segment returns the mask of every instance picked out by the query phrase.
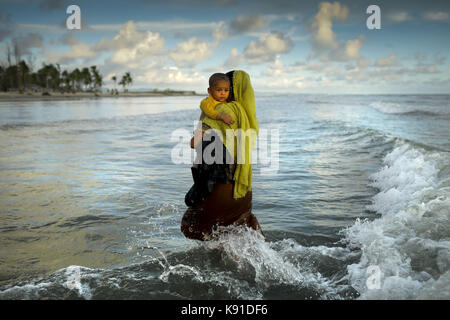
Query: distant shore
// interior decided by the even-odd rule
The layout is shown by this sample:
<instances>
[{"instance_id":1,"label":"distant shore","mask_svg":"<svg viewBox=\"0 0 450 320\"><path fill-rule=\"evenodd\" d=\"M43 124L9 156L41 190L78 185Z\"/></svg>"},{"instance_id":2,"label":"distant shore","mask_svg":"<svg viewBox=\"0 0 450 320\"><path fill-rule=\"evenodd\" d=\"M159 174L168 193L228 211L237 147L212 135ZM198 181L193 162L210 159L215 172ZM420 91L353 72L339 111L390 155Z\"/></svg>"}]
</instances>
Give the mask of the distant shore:
<instances>
[{"instance_id":1,"label":"distant shore","mask_svg":"<svg viewBox=\"0 0 450 320\"><path fill-rule=\"evenodd\" d=\"M176 96L203 96L193 91L151 91L147 92L121 92L115 96L109 92L84 92L68 93L52 92L48 95L45 95L41 92L26 92L22 93L16 92L0 92L0 101L40 100L69 100L73 99L96 98L110 98L133 97L153 97Z\"/></svg>"}]
</instances>

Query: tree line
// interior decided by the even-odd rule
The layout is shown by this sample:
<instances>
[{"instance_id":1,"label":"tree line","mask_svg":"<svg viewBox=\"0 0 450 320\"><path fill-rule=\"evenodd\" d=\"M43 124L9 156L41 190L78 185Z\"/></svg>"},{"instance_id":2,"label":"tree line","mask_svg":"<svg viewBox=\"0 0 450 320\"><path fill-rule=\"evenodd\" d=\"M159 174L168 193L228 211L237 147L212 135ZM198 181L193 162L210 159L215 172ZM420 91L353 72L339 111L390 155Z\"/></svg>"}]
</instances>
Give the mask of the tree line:
<instances>
[{"instance_id":1,"label":"tree line","mask_svg":"<svg viewBox=\"0 0 450 320\"><path fill-rule=\"evenodd\" d=\"M23 60L19 61L12 65L8 54L8 60L9 66L0 66L0 90L5 92L12 91L18 91L22 93L27 90L40 91L47 94L51 91L64 93L69 92L74 93L83 91L94 92L101 91L102 85L104 84L103 77L95 65L89 67L77 68L71 71L64 70L62 71L59 64L49 64L43 63L41 68L33 72L32 68ZM123 87L125 93L128 87L132 82L132 77L128 71L122 77L118 84ZM114 89L111 90L112 93L118 94L116 87L117 76L113 76L110 80L114 81Z\"/></svg>"}]
</instances>

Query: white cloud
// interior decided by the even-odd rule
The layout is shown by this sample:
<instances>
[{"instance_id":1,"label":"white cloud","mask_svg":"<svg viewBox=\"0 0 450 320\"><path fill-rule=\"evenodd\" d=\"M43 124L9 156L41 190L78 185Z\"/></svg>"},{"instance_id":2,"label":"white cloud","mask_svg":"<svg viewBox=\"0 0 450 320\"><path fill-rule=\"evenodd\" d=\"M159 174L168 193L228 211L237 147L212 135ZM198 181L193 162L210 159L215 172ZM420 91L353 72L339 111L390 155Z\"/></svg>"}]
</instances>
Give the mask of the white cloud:
<instances>
[{"instance_id":1,"label":"white cloud","mask_svg":"<svg viewBox=\"0 0 450 320\"><path fill-rule=\"evenodd\" d=\"M400 11L402 12L391 12L387 14L386 15L389 20L399 23L413 20L413 18L410 13L409 13L405 11Z\"/></svg>"},{"instance_id":2,"label":"white cloud","mask_svg":"<svg viewBox=\"0 0 450 320\"><path fill-rule=\"evenodd\" d=\"M269 64L267 68L267 74L272 77L281 77L286 76L286 74L284 70L284 64L281 62L280 57L278 54L274 62Z\"/></svg>"},{"instance_id":3,"label":"white cloud","mask_svg":"<svg viewBox=\"0 0 450 320\"><path fill-rule=\"evenodd\" d=\"M397 61L397 56L396 54L392 54L384 58L380 58L376 59L375 64L376 67L390 67L399 65Z\"/></svg>"},{"instance_id":4,"label":"white cloud","mask_svg":"<svg viewBox=\"0 0 450 320\"><path fill-rule=\"evenodd\" d=\"M192 66L197 64L208 58L213 52L213 50L216 44L213 43L203 42L198 39L194 37L189 39L188 41L179 43L176 49L175 49L169 53L170 58L174 61L177 66Z\"/></svg>"},{"instance_id":5,"label":"white cloud","mask_svg":"<svg viewBox=\"0 0 450 320\"><path fill-rule=\"evenodd\" d=\"M133 21L130 20L123 25L118 34L111 40L102 38L97 45L93 46L95 51L115 51L112 57L113 62L124 64L131 63L135 63L154 55L159 55L164 53L164 45L165 41L158 33L154 33L150 31L142 32L137 31L136 26Z\"/></svg>"},{"instance_id":6,"label":"white cloud","mask_svg":"<svg viewBox=\"0 0 450 320\"><path fill-rule=\"evenodd\" d=\"M257 84L261 87L271 89L280 89L289 90L301 88L304 86L304 78L297 72L304 66L302 65L296 66L298 65L285 66L281 60L280 56L278 54L274 61L268 64L266 71L262 73L262 77Z\"/></svg>"},{"instance_id":7,"label":"white cloud","mask_svg":"<svg viewBox=\"0 0 450 320\"><path fill-rule=\"evenodd\" d=\"M246 60L250 63L255 64L267 62L274 61L276 54L287 53L291 51L293 47L293 42L289 37L285 36L280 32L272 31L271 33L262 35L257 41L251 41L248 45L244 50L243 55Z\"/></svg>"},{"instance_id":8,"label":"white cloud","mask_svg":"<svg viewBox=\"0 0 450 320\"><path fill-rule=\"evenodd\" d=\"M67 45L74 45L78 43L78 39L73 36L72 33L67 33L58 39L58 41L59 43Z\"/></svg>"},{"instance_id":9,"label":"white cloud","mask_svg":"<svg viewBox=\"0 0 450 320\"><path fill-rule=\"evenodd\" d=\"M184 71L179 69L178 67L173 66L171 67L165 67L161 68L159 67L151 68L147 70L136 76L136 81L144 84L145 85L149 85L163 87L171 87L175 86L183 88L202 87L202 86L207 87L207 78L196 71Z\"/></svg>"},{"instance_id":10,"label":"white cloud","mask_svg":"<svg viewBox=\"0 0 450 320\"><path fill-rule=\"evenodd\" d=\"M235 69L239 69L243 59L243 57L239 52L237 48L233 48L230 52L230 53L227 59L224 63L224 68Z\"/></svg>"},{"instance_id":11,"label":"white cloud","mask_svg":"<svg viewBox=\"0 0 450 320\"><path fill-rule=\"evenodd\" d=\"M327 2L323 2L319 4L318 13L314 16L314 20L311 26L312 34L311 40L313 48L311 59L320 58L318 59L330 61L330 63L334 61L343 62L354 60L359 60L364 59L360 54L361 49L366 38L362 35L357 38L344 41L342 40L338 40L336 35L333 30L333 21L338 20L345 21L349 15L349 9L338 2L331 3Z\"/></svg>"},{"instance_id":12,"label":"white cloud","mask_svg":"<svg viewBox=\"0 0 450 320\"><path fill-rule=\"evenodd\" d=\"M43 53L44 56L49 60L54 63L66 64L70 64L73 60L78 59L83 59L90 58L94 57L97 53L91 49L89 45L81 42L77 42L79 43L74 44L69 51L61 53L57 53L53 52Z\"/></svg>"},{"instance_id":13,"label":"white cloud","mask_svg":"<svg viewBox=\"0 0 450 320\"><path fill-rule=\"evenodd\" d=\"M290 52L293 47L293 43L290 38L277 31L273 31L270 33L261 35L258 40L250 42L241 54L237 48L233 48L223 66L227 68L235 68L244 62L252 64L260 64L275 61L277 55Z\"/></svg>"},{"instance_id":14,"label":"white cloud","mask_svg":"<svg viewBox=\"0 0 450 320\"><path fill-rule=\"evenodd\" d=\"M216 42L222 41L228 38L229 34L228 33L227 26L224 22L220 22L218 26L213 30L213 37Z\"/></svg>"},{"instance_id":15,"label":"white cloud","mask_svg":"<svg viewBox=\"0 0 450 320\"><path fill-rule=\"evenodd\" d=\"M359 52L362 46L362 43L364 38L363 37L359 37L361 38L350 40L349 39L346 43L345 51L346 55L349 59L353 59L356 60L360 58L360 56Z\"/></svg>"},{"instance_id":16,"label":"white cloud","mask_svg":"<svg viewBox=\"0 0 450 320\"><path fill-rule=\"evenodd\" d=\"M429 65L427 66L417 66L414 71L417 73L430 74L436 73L440 73L440 71L436 68L437 67L433 65Z\"/></svg>"},{"instance_id":17,"label":"white cloud","mask_svg":"<svg viewBox=\"0 0 450 320\"><path fill-rule=\"evenodd\" d=\"M313 37L313 44L321 49L336 49L338 45L335 39L336 37L332 29L333 20L346 20L348 17L349 11L346 6L342 5L338 2L331 3L325 2L319 3L319 12L315 15L313 25L312 23Z\"/></svg>"},{"instance_id":18,"label":"white cloud","mask_svg":"<svg viewBox=\"0 0 450 320\"><path fill-rule=\"evenodd\" d=\"M435 11L433 12L427 12L424 14L424 18L425 20L436 21L445 21L449 20L449 12Z\"/></svg>"}]
</instances>

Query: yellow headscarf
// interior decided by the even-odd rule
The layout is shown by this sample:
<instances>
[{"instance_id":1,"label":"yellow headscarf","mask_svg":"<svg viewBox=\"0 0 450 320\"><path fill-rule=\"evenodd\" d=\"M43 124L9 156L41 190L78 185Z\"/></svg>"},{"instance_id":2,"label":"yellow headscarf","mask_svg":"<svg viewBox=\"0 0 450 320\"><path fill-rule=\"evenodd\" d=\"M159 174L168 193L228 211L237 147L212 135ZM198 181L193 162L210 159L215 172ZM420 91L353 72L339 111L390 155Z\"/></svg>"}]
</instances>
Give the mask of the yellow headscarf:
<instances>
[{"instance_id":1,"label":"yellow headscarf","mask_svg":"<svg viewBox=\"0 0 450 320\"><path fill-rule=\"evenodd\" d=\"M251 152L256 142L256 138L259 132L259 123L256 117L254 92L251 84L249 75L245 72L237 69L233 74L233 85L234 101L218 105L216 111L229 114L235 122L231 125L219 120L215 120L205 117L202 122L215 129L225 145L237 164L234 176L234 180L235 184L233 198L243 198L249 190L251 192L252 176ZM243 134L236 134L238 129L241 129ZM249 143L246 143L246 136L249 136ZM239 151L237 148L238 144L240 147ZM233 131L226 131L231 129Z\"/></svg>"}]
</instances>

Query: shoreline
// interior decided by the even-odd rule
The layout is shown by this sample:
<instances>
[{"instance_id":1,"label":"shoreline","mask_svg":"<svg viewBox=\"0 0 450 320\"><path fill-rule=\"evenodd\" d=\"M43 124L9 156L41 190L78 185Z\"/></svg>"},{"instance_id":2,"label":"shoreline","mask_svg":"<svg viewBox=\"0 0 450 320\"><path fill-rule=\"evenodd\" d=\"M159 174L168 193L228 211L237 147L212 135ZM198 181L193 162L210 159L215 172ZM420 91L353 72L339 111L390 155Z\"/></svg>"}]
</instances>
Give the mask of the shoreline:
<instances>
[{"instance_id":1,"label":"shoreline","mask_svg":"<svg viewBox=\"0 0 450 320\"><path fill-rule=\"evenodd\" d=\"M117 95L112 95L111 93L97 92L98 93L90 92L64 93L55 92L51 92L50 95L44 95L40 92L27 92L23 93L15 92L0 92L0 101L30 101L34 100L38 101L43 100L73 100L82 99L89 98L87 99L110 98L133 97L157 97L180 96L205 96L192 91L186 91L166 92L160 91L162 92L122 92Z\"/></svg>"}]
</instances>

